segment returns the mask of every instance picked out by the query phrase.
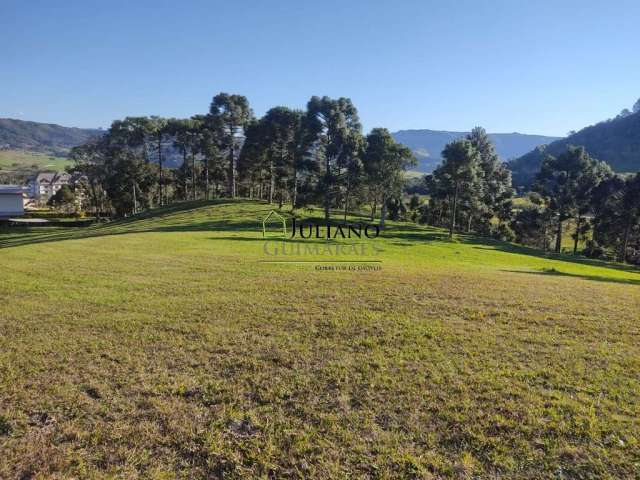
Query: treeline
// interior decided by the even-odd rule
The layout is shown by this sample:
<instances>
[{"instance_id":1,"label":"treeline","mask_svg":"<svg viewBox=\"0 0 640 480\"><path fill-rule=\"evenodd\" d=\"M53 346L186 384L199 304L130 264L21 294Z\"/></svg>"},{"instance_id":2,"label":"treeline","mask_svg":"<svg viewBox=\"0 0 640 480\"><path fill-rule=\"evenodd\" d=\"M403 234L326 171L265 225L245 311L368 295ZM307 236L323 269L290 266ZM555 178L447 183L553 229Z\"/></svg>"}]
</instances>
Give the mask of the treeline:
<instances>
[{"instance_id":1,"label":"treeline","mask_svg":"<svg viewBox=\"0 0 640 480\"><path fill-rule=\"evenodd\" d=\"M222 93L214 97L207 114L184 119L168 119L157 117L131 117L115 121L103 137L72 150L76 171L87 177L85 192L92 210L123 216L176 201L225 197L262 199L279 207L322 206L326 219L338 212L346 219L348 212L365 210L384 227L386 218L406 220L447 228L451 237L456 232L467 232L561 252L563 238L570 229L574 254L613 258L640 263L640 175L615 175L606 163L591 158L583 148L569 147L558 156L546 156L533 184L528 203L515 205L510 170L501 162L485 130L477 126L467 137L447 144L442 153L443 163L431 174L410 182L410 191L417 193L407 200L405 171L416 163L410 149L395 142L386 128L375 128L365 137L354 104L347 98L311 97L304 111L275 106L259 119L255 117L245 96ZM165 168L167 158L181 156L179 168Z\"/></svg>"},{"instance_id":2,"label":"treeline","mask_svg":"<svg viewBox=\"0 0 640 480\"><path fill-rule=\"evenodd\" d=\"M418 212L414 217L425 223L448 228L450 236L456 231L473 232L561 253L567 223L572 224L570 237L573 241L573 254L584 254L590 257L612 258L625 262L640 263L640 174L628 175L615 174L607 164L591 158L582 147L571 146L557 157L547 155L543 161L528 198L529 202L521 207L514 207L510 172L499 160L484 130L476 127L466 139L453 142L446 146L443 152L443 163L430 175L426 177L426 190L429 197L428 203L420 206L416 196L411 199L409 210ZM579 244L584 244L585 248L579 252Z\"/></svg>"},{"instance_id":3,"label":"treeline","mask_svg":"<svg viewBox=\"0 0 640 480\"><path fill-rule=\"evenodd\" d=\"M368 206L372 219L378 217L384 226L389 198L401 198L405 170L416 163L410 149L396 143L385 128L376 128L364 137L356 108L348 98L311 97L305 111L279 107L272 108L261 118L256 119L245 96L221 93L215 96L206 115L196 115L188 119L168 119L157 117L130 117L114 122L102 138L73 149L74 171L84 174L87 180L87 196L93 210L123 216L148 208L181 200L242 197L260 199L283 206L288 203L294 208L310 205L322 205L327 219L338 208L346 218L348 210ZM183 162L178 169L165 169L166 157L178 150Z\"/></svg>"},{"instance_id":4,"label":"treeline","mask_svg":"<svg viewBox=\"0 0 640 480\"><path fill-rule=\"evenodd\" d=\"M535 179L535 175L540 169L543 161L547 155L559 156L571 145L577 145L584 146L588 153L601 161L606 161L616 172L633 172L639 169L640 133L640 99L633 108L633 113L628 111L624 112L615 118L587 127L577 132L572 132L566 137L553 142L548 145L542 145L521 157L510 162L508 167L513 171L514 183L530 189Z\"/></svg>"},{"instance_id":5,"label":"treeline","mask_svg":"<svg viewBox=\"0 0 640 480\"><path fill-rule=\"evenodd\" d=\"M518 212L513 222L517 241L534 245L547 250L554 241L554 252L560 252L564 226L570 219L572 223L573 254L577 254L580 241L586 243L584 254L591 257L610 257L625 262L640 263L640 174L616 175L608 165L589 156L583 147L569 146L566 151L557 157L546 156L533 184L532 204Z\"/></svg>"}]
</instances>

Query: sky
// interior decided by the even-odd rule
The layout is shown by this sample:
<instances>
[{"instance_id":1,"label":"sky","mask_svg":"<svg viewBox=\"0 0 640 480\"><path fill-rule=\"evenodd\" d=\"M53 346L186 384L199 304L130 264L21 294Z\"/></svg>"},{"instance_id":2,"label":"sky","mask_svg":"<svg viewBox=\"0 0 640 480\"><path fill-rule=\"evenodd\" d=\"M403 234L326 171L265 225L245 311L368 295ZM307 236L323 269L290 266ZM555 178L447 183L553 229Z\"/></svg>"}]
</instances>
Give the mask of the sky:
<instances>
[{"instance_id":1,"label":"sky","mask_svg":"<svg viewBox=\"0 0 640 480\"><path fill-rule=\"evenodd\" d=\"M258 116L277 104L303 109L311 95L349 96L358 109L365 131L380 126L395 131L401 129L468 130L479 124L492 133L519 132L559 136L613 116L640 98L640 5L639 1L411 0L332 0L196 1L128 0L93 1L0 0L0 116L82 127L108 127L113 119L142 115L184 117L206 112L213 96L220 91L245 95Z\"/></svg>"}]
</instances>

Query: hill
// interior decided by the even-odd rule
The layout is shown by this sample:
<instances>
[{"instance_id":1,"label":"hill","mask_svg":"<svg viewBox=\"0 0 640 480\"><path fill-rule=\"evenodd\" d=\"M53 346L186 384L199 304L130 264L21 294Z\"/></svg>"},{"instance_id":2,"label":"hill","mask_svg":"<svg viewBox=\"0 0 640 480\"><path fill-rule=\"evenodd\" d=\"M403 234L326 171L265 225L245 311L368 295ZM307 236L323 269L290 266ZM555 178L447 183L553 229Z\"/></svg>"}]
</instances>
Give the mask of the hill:
<instances>
[{"instance_id":1,"label":"hill","mask_svg":"<svg viewBox=\"0 0 640 480\"><path fill-rule=\"evenodd\" d=\"M567 137L553 142L546 146L539 147L508 164L513 173L514 184L523 185L529 185L538 171L545 155L549 154L555 156L560 155L569 145L583 146L590 155L609 164L616 172L635 172L640 170L640 112L622 116L587 127Z\"/></svg>"},{"instance_id":2,"label":"hill","mask_svg":"<svg viewBox=\"0 0 640 480\"><path fill-rule=\"evenodd\" d=\"M263 240L260 221L272 207L258 202L220 201L185 203L86 229L8 230L0 234L2 270L0 313L0 478L20 478L554 478L634 478L640 434L640 345L637 340L640 305L640 273L624 266L560 256L548 258L534 250L468 236L449 241L441 230L391 222L371 250L354 250L347 241L332 242Z\"/></svg>"},{"instance_id":3,"label":"hill","mask_svg":"<svg viewBox=\"0 0 640 480\"><path fill-rule=\"evenodd\" d=\"M417 170L421 172L431 172L441 161L441 153L447 143L467 135L469 132L461 132L426 130L402 130L392 134L395 140L407 146L414 152L419 163ZM559 137L554 137L513 133L488 134L495 145L498 154L504 161L518 157L539 145L545 144L555 141Z\"/></svg>"},{"instance_id":4,"label":"hill","mask_svg":"<svg viewBox=\"0 0 640 480\"><path fill-rule=\"evenodd\" d=\"M50 154L32 151L16 150L0 150L0 184L21 184L25 183L28 177L39 171L62 171L72 163L69 158L54 156Z\"/></svg>"},{"instance_id":5,"label":"hill","mask_svg":"<svg viewBox=\"0 0 640 480\"><path fill-rule=\"evenodd\" d=\"M65 127L54 124L49 124L5 118L0 118L0 149L36 151L56 156L65 156L70 148L84 143L93 138L102 134L102 130Z\"/></svg>"}]
</instances>

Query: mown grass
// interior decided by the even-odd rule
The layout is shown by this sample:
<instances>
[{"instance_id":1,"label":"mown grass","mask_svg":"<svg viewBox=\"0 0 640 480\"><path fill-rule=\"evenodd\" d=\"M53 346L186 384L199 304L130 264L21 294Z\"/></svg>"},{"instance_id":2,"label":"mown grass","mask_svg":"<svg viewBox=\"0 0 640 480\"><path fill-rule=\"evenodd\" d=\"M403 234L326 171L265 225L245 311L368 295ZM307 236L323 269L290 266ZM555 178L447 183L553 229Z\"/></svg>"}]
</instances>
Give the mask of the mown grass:
<instances>
[{"instance_id":1,"label":"mown grass","mask_svg":"<svg viewBox=\"0 0 640 480\"><path fill-rule=\"evenodd\" d=\"M0 234L0 478L636 478L640 473L640 272L630 267L562 256L549 258L534 250L462 236L451 243L440 230L393 223L361 256L348 249L336 259L320 249L316 255L288 254L287 260L380 260L381 270L318 270L315 263L264 263L279 258L266 254L259 221L270 208L257 202L216 202L186 204L114 223L82 229L14 230Z\"/></svg>"}]
</instances>

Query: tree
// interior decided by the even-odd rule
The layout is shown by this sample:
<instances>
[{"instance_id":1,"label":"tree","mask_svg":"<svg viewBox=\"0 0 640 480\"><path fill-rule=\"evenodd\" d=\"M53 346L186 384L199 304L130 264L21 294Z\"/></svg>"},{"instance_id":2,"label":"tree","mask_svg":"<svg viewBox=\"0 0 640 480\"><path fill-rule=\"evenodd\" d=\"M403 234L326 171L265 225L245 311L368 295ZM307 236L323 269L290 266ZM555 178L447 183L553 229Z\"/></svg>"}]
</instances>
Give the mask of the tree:
<instances>
[{"instance_id":1,"label":"tree","mask_svg":"<svg viewBox=\"0 0 640 480\"><path fill-rule=\"evenodd\" d=\"M356 108L349 98L331 99L325 96L321 98L314 95L307 104L308 126L309 130L314 137L314 146L317 159L323 164L324 171L318 186L324 198L325 219L330 220L330 209L340 189L340 181L344 178L342 174L354 152L354 147L358 142L354 138L361 134L361 126Z\"/></svg>"},{"instance_id":2,"label":"tree","mask_svg":"<svg viewBox=\"0 0 640 480\"><path fill-rule=\"evenodd\" d=\"M106 194L104 190L104 177L105 179L103 140L89 142L71 149L70 158L73 162L73 166L69 170L70 173L77 173L86 176L88 186L87 191L89 199L89 205L93 208L93 212L96 216L105 211L105 205L107 201Z\"/></svg>"},{"instance_id":3,"label":"tree","mask_svg":"<svg viewBox=\"0 0 640 480\"><path fill-rule=\"evenodd\" d=\"M531 204L519 210L512 222L511 227L515 234L515 240L519 243L527 245L531 245L542 249L546 252L548 250L550 242L550 229L552 222L552 213L545 203L545 199L535 193L530 196Z\"/></svg>"},{"instance_id":4,"label":"tree","mask_svg":"<svg viewBox=\"0 0 640 480\"><path fill-rule=\"evenodd\" d=\"M145 162L138 156L127 150L120 150L113 153L113 166L106 175L104 188L117 215L122 216L132 213L137 213L139 201L143 203L142 207L149 206L144 204L145 196L139 196L137 192L148 192L155 183L155 175L153 171L153 167Z\"/></svg>"},{"instance_id":5,"label":"tree","mask_svg":"<svg viewBox=\"0 0 640 480\"><path fill-rule=\"evenodd\" d=\"M59 208L67 209L71 209L75 204L75 194L71 186L67 185L63 185L48 201L48 205L53 206Z\"/></svg>"},{"instance_id":6,"label":"tree","mask_svg":"<svg viewBox=\"0 0 640 480\"><path fill-rule=\"evenodd\" d=\"M476 204L475 215L469 216L470 224L475 216L476 230L485 235L492 233L492 219L498 219L498 226L495 233L499 231L502 224L509 221L511 216L513 191L510 171L500 160L486 131L480 127L475 127L467 137L469 141L478 152L479 164L479 186L468 192L471 196L470 203Z\"/></svg>"},{"instance_id":7,"label":"tree","mask_svg":"<svg viewBox=\"0 0 640 480\"><path fill-rule=\"evenodd\" d=\"M343 168L344 208L344 219L346 222L349 207L354 195L353 192L363 185L365 180L364 175L364 167L362 158L365 152L365 148L366 142L364 137L358 132L349 136L345 146L345 153L343 157L343 164L340 166Z\"/></svg>"},{"instance_id":8,"label":"tree","mask_svg":"<svg viewBox=\"0 0 640 480\"><path fill-rule=\"evenodd\" d=\"M220 93L214 97L210 107L210 123L214 130L219 130L220 147L228 152L228 184L229 194L232 198L236 198L236 155L239 150L240 137L244 136L244 129L253 117L253 112L250 107L246 97L239 95L232 95L225 93Z\"/></svg>"},{"instance_id":9,"label":"tree","mask_svg":"<svg viewBox=\"0 0 640 480\"><path fill-rule=\"evenodd\" d=\"M633 113L637 113L640 112L640 99L638 99L632 108Z\"/></svg>"},{"instance_id":10,"label":"tree","mask_svg":"<svg viewBox=\"0 0 640 480\"><path fill-rule=\"evenodd\" d=\"M463 195L469 194L472 190L473 186L478 184L479 166L479 153L469 140L464 139L454 141L448 144L442 152L443 162L433 173L433 180L438 184L437 188L446 193L450 200L450 206L449 238L452 238L456 225L456 218L459 198Z\"/></svg>"},{"instance_id":11,"label":"tree","mask_svg":"<svg viewBox=\"0 0 640 480\"><path fill-rule=\"evenodd\" d=\"M607 246L614 250L619 261L626 262L629 257L630 245L634 242L640 244L640 173L625 177L618 175L612 176L603 181L594 192L593 198L594 218L594 238L599 244ZM636 249L640 249L640 245Z\"/></svg>"},{"instance_id":12,"label":"tree","mask_svg":"<svg viewBox=\"0 0 640 480\"><path fill-rule=\"evenodd\" d=\"M381 206L380 219L380 227L384 229L387 209L387 202L391 197L400 195L406 169L416 164L416 160L411 150L395 141L387 129L383 128L374 128L366 138L366 148L363 158L364 169L369 187L373 197L372 217L375 213L375 206L379 201Z\"/></svg>"},{"instance_id":13,"label":"tree","mask_svg":"<svg viewBox=\"0 0 640 480\"><path fill-rule=\"evenodd\" d=\"M619 260L623 262L627 262L628 250L632 235L637 235L640 228L640 174L635 175L627 178L625 182L625 187L621 203L621 216L624 223L624 231L621 249L619 256Z\"/></svg>"},{"instance_id":14,"label":"tree","mask_svg":"<svg viewBox=\"0 0 640 480\"><path fill-rule=\"evenodd\" d=\"M178 187L182 192L182 198L186 200L187 198L195 199L195 153L197 145L197 133L193 119L169 119L167 126L167 132L173 139L173 145L181 152L183 162L178 174L182 180L182 186ZM191 160L191 165L188 161Z\"/></svg>"},{"instance_id":15,"label":"tree","mask_svg":"<svg viewBox=\"0 0 640 480\"><path fill-rule=\"evenodd\" d=\"M261 121L268 165L269 185L269 203L273 202L275 195L279 197L280 207L282 205L287 188L296 175L296 153L295 146L296 131L300 124L301 112L297 112L285 107L274 107L267 112Z\"/></svg>"},{"instance_id":16,"label":"tree","mask_svg":"<svg viewBox=\"0 0 640 480\"><path fill-rule=\"evenodd\" d=\"M625 108L620 112L621 113L617 116L620 118L625 118L631 115L632 115L632 113L629 109Z\"/></svg>"},{"instance_id":17,"label":"tree","mask_svg":"<svg viewBox=\"0 0 640 480\"><path fill-rule=\"evenodd\" d=\"M296 110L293 144L294 157L293 162L293 176L291 180L291 200L292 208L295 209L298 205L298 196L299 184L302 176L316 173L317 169L317 163L315 163L311 152L316 141L317 133L315 129L316 124L308 112L304 112Z\"/></svg>"},{"instance_id":18,"label":"tree","mask_svg":"<svg viewBox=\"0 0 640 480\"><path fill-rule=\"evenodd\" d=\"M575 231L573 235L574 242L573 255L577 254L578 245L580 240L585 238L590 228L589 222L585 220L585 216L590 212L592 205L592 199L594 190L604 179L613 175L612 171L606 163L593 160L584 164L582 172L576 180L574 195L575 205Z\"/></svg>"},{"instance_id":19,"label":"tree","mask_svg":"<svg viewBox=\"0 0 640 480\"><path fill-rule=\"evenodd\" d=\"M246 180L249 184L249 197L253 199L254 191L258 198L264 199L265 185L265 180L268 180L269 160L269 151L266 130L264 123L262 120L253 120L245 126L245 139L238 159L237 166L240 177L243 181Z\"/></svg>"},{"instance_id":20,"label":"tree","mask_svg":"<svg viewBox=\"0 0 640 480\"><path fill-rule=\"evenodd\" d=\"M147 127L148 132L155 140L155 146L157 154L157 160L159 168L159 179L158 183L159 187L159 203L161 206L166 204L167 200L165 180L164 178L163 151L163 143L165 135L168 133L168 120L157 116L153 116L148 119Z\"/></svg>"},{"instance_id":21,"label":"tree","mask_svg":"<svg viewBox=\"0 0 640 480\"><path fill-rule=\"evenodd\" d=\"M579 209L580 193L581 189L591 189L595 186L594 182L596 177L593 172L598 167L597 162L590 157L582 147L569 147L566 152L556 158L549 156L544 160L540 171L537 176L534 186L535 191L548 198L548 206L557 218L557 223L555 252L560 254L564 222L578 213Z\"/></svg>"}]
</instances>

